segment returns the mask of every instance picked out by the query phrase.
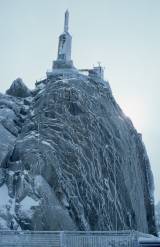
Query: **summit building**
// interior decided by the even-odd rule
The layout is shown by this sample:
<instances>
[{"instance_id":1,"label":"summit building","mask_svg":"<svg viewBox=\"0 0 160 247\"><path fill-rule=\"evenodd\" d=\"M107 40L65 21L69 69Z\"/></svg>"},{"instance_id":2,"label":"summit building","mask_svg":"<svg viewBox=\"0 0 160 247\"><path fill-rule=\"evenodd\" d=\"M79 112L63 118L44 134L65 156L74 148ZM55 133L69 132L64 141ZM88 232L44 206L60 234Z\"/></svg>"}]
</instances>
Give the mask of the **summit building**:
<instances>
[{"instance_id":1,"label":"summit building","mask_svg":"<svg viewBox=\"0 0 160 247\"><path fill-rule=\"evenodd\" d=\"M63 32L59 37L58 51L57 60L53 61L52 68L52 70L48 72L47 73L47 77L54 76L52 75L59 74L65 74L80 73L80 74L84 73L88 73L89 76L93 78L93 77L98 79L103 80L104 75L104 71L103 67L99 64L99 65L94 67L91 69L83 69L79 70L74 67L73 62L71 57L72 49L72 37L70 33L69 32L69 11L67 10L66 9L64 23L64 28Z\"/></svg>"}]
</instances>

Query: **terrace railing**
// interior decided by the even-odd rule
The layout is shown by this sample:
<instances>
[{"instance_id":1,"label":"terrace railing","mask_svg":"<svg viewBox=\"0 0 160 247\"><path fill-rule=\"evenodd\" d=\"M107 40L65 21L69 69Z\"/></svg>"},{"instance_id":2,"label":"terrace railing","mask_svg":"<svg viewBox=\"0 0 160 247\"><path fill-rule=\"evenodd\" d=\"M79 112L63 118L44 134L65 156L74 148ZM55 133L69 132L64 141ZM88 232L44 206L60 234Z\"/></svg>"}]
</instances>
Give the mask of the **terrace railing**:
<instances>
[{"instance_id":1,"label":"terrace railing","mask_svg":"<svg viewBox=\"0 0 160 247\"><path fill-rule=\"evenodd\" d=\"M138 247L138 237L150 237L150 235L145 234L134 231L116 231L118 232L110 231L89 231L85 232L81 231L75 231L71 232L65 231L0 231L0 247L58 247Z\"/></svg>"}]
</instances>

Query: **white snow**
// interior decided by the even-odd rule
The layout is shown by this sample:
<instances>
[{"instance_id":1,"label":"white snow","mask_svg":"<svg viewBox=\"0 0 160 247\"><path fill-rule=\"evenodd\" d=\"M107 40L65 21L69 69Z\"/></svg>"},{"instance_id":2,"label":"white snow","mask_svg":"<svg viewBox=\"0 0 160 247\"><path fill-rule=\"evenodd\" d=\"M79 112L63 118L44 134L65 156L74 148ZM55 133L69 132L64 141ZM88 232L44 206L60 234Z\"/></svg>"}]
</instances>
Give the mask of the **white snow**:
<instances>
[{"instance_id":1,"label":"white snow","mask_svg":"<svg viewBox=\"0 0 160 247\"><path fill-rule=\"evenodd\" d=\"M40 188L44 182L44 180L42 176L41 175L37 175L35 178L34 182L35 184L35 188L36 190Z\"/></svg>"},{"instance_id":2,"label":"white snow","mask_svg":"<svg viewBox=\"0 0 160 247\"><path fill-rule=\"evenodd\" d=\"M3 108L1 109L0 110L0 119L7 119L11 120L16 118L16 116L13 110L11 109Z\"/></svg>"},{"instance_id":3,"label":"white snow","mask_svg":"<svg viewBox=\"0 0 160 247\"><path fill-rule=\"evenodd\" d=\"M38 206L39 204L39 202L35 200L28 196L27 196L20 202L21 208L25 211L32 209L30 208L34 206Z\"/></svg>"},{"instance_id":4,"label":"white snow","mask_svg":"<svg viewBox=\"0 0 160 247\"><path fill-rule=\"evenodd\" d=\"M26 196L20 203L20 210L21 214L25 216L25 217L27 216L28 218L32 218L33 212L34 214L34 209L32 207L40 206L39 205L39 201L37 201L32 198L28 196Z\"/></svg>"},{"instance_id":5,"label":"white snow","mask_svg":"<svg viewBox=\"0 0 160 247\"><path fill-rule=\"evenodd\" d=\"M24 170L24 174L27 175L28 175L29 171L28 173L28 170Z\"/></svg>"},{"instance_id":6,"label":"white snow","mask_svg":"<svg viewBox=\"0 0 160 247\"><path fill-rule=\"evenodd\" d=\"M10 170L8 173L9 175L13 176L14 174L14 172Z\"/></svg>"},{"instance_id":7,"label":"white snow","mask_svg":"<svg viewBox=\"0 0 160 247\"><path fill-rule=\"evenodd\" d=\"M8 189L6 185L7 184L3 184L0 188L0 207L6 205L9 201L11 199L8 195Z\"/></svg>"},{"instance_id":8,"label":"white snow","mask_svg":"<svg viewBox=\"0 0 160 247\"><path fill-rule=\"evenodd\" d=\"M12 199L8 194L8 186L7 188L6 184L3 184L0 188L0 212L3 213L1 212L5 213L7 211L12 215L16 214L15 213L15 199Z\"/></svg>"},{"instance_id":9,"label":"white snow","mask_svg":"<svg viewBox=\"0 0 160 247\"><path fill-rule=\"evenodd\" d=\"M8 230L7 221L4 219L0 217L0 229L3 230L1 229L5 230Z\"/></svg>"},{"instance_id":10,"label":"white snow","mask_svg":"<svg viewBox=\"0 0 160 247\"><path fill-rule=\"evenodd\" d=\"M50 143L43 140L42 143L43 144L48 146L53 149L52 145Z\"/></svg>"},{"instance_id":11,"label":"white snow","mask_svg":"<svg viewBox=\"0 0 160 247\"><path fill-rule=\"evenodd\" d=\"M31 109L30 114L32 117L36 115L35 114L34 110L32 110Z\"/></svg>"},{"instance_id":12,"label":"white snow","mask_svg":"<svg viewBox=\"0 0 160 247\"><path fill-rule=\"evenodd\" d=\"M45 85L44 83L41 83L36 87L41 90L44 89Z\"/></svg>"}]
</instances>

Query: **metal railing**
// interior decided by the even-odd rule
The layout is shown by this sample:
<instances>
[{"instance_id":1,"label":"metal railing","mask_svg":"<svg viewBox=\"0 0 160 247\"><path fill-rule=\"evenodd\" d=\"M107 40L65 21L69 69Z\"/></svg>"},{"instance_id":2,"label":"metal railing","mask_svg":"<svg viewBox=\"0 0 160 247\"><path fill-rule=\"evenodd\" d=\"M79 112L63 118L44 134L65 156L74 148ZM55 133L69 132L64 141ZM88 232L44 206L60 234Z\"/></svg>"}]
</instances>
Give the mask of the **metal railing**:
<instances>
[{"instance_id":1,"label":"metal railing","mask_svg":"<svg viewBox=\"0 0 160 247\"><path fill-rule=\"evenodd\" d=\"M81 231L75 231L71 232L65 231L0 231L0 247L29 247L27 246L34 247L138 247L138 237L144 237L149 235L144 234L134 231L119 231L115 232L109 231L110 232L102 231L89 231L85 232Z\"/></svg>"}]
</instances>

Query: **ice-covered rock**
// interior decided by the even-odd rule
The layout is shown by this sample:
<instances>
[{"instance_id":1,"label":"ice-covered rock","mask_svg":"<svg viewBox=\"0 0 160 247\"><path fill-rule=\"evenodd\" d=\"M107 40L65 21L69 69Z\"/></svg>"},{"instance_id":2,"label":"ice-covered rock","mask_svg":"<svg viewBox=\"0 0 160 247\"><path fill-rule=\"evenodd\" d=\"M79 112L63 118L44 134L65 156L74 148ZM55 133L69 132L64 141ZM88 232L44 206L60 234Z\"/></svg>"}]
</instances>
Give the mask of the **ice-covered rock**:
<instances>
[{"instance_id":1,"label":"ice-covered rock","mask_svg":"<svg viewBox=\"0 0 160 247\"><path fill-rule=\"evenodd\" d=\"M5 163L9 156L12 152L16 138L20 129L21 122L20 117L20 115L21 103L17 100L11 97L6 95L0 94L0 167L5 164Z\"/></svg>"},{"instance_id":2,"label":"ice-covered rock","mask_svg":"<svg viewBox=\"0 0 160 247\"><path fill-rule=\"evenodd\" d=\"M33 98L21 102L21 111L18 101L16 111L9 107L13 112L11 118L17 117L15 128L19 122L18 136L11 130L11 137L6 135L5 140L0 140L0 146L5 141L12 147L3 167L7 171L2 183L7 185L9 195L14 201L14 218L22 229L45 230L118 230L133 229L144 232L155 233L153 186L153 179L147 154L142 139L135 129L130 119L125 116L113 97L108 82L101 83L95 78L81 75L77 73L68 75L54 75L40 83L33 92ZM6 126L5 131L10 128Z\"/></svg>"},{"instance_id":3,"label":"ice-covered rock","mask_svg":"<svg viewBox=\"0 0 160 247\"><path fill-rule=\"evenodd\" d=\"M7 94L17 97L26 98L24 97L29 97L31 94L31 92L24 83L22 79L20 78L16 78L18 79L14 80L10 87L6 92Z\"/></svg>"},{"instance_id":4,"label":"ice-covered rock","mask_svg":"<svg viewBox=\"0 0 160 247\"><path fill-rule=\"evenodd\" d=\"M157 230L160 237L160 202L158 202L155 207L155 214L156 222Z\"/></svg>"}]
</instances>

